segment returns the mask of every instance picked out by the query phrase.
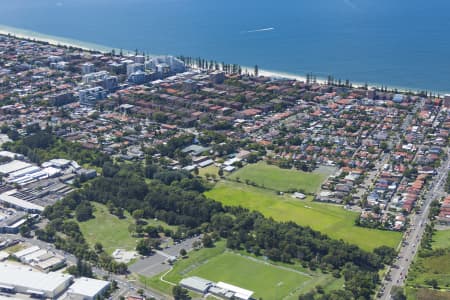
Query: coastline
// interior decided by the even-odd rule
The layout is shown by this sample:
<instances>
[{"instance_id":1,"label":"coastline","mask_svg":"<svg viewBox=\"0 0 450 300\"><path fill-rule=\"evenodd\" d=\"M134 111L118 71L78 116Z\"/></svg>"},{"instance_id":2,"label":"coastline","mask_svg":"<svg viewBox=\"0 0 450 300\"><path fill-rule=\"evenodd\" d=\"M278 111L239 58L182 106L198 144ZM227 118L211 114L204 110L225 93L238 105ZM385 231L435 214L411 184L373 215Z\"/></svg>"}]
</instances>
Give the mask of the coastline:
<instances>
[{"instance_id":1,"label":"coastline","mask_svg":"<svg viewBox=\"0 0 450 300\"><path fill-rule=\"evenodd\" d=\"M133 51L93 43L62 37L49 35L29 30L22 29L0 24L0 35L11 35L19 38L44 42L57 46L64 46L77 48L89 51L95 51L103 53L107 53L114 49L116 52L121 50L125 53L133 53ZM297 74L294 74L286 72L263 69L259 69L259 75L274 78L279 78L294 79L298 81L306 81L306 76ZM386 85L391 90L396 90L401 93L406 93L410 92L417 93L427 89L403 87L371 82L373 83L367 83L369 88L379 88ZM352 86L356 88L365 86L365 83L350 80ZM326 78L317 77L317 83L324 84L327 82ZM433 91L433 93L441 94L441 95L449 93L450 95L450 90L448 91ZM254 67L241 66L243 70L247 69L251 73ZM155 54L148 54L151 56L158 56Z\"/></svg>"}]
</instances>

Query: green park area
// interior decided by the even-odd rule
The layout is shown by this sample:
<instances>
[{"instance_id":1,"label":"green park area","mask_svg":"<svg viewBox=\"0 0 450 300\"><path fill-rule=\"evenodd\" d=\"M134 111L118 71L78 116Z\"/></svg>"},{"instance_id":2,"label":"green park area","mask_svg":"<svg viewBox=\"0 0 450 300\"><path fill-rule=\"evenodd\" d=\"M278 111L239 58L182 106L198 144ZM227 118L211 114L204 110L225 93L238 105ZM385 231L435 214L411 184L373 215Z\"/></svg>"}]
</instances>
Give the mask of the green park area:
<instances>
[{"instance_id":1,"label":"green park area","mask_svg":"<svg viewBox=\"0 0 450 300\"><path fill-rule=\"evenodd\" d=\"M229 179L235 180L239 179L239 181L244 182L248 181L254 183L258 186L277 191L288 191L293 189L302 190L308 193L315 193L325 179L327 175L316 172L309 173L296 170L292 170L282 169L273 165L269 165L262 161L255 164L250 164L230 175Z\"/></svg>"},{"instance_id":2,"label":"green park area","mask_svg":"<svg viewBox=\"0 0 450 300\"><path fill-rule=\"evenodd\" d=\"M281 221L293 221L303 226L308 226L323 233L328 235L333 238L340 239L357 245L366 250L372 250L377 247L384 245L396 248L401 238L401 234L396 232L378 230L359 227L354 224L355 220L358 216L358 213L345 210L342 206L313 202L312 197L308 197L304 200L295 199L287 195L279 196L273 191L235 182L221 181L211 190L205 193L207 197L217 200L226 205L233 206L241 206L249 209L258 211L268 217L272 217L276 220Z\"/></svg>"},{"instance_id":3,"label":"green park area","mask_svg":"<svg viewBox=\"0 0 450 300\"><path fill-rule=\"evenodd\" d=\"M129 230L129 226L135 222L128 212L124 212L124 218L120 220L117 216L110 214L106 206L98 203L92 202L95 209L94 214L95 218L79 223L83 235L90 246L94 246L96 242L100 242L103 246L106 252L110 254L118 248L129 250L134 250L139 239L132 236ZM163 222L154 220L144 220L148 225L157 226L161 225L166 228L172 228Z\"/></svg>"},{"instance_id":4,"label":"green park area","mask_svg":"<svg viewBox=\"0 0 450 300\"><path fill-rule=\"evenodd\" d=\"M406 288L408 299L415 299L419 300L424 299L434 299L438 300L443 299L450 299L450 230L436 230L433 234L431 246L432 251L428 250L427 255L420 255L416 257L408 275L408 288Z\"/></svg>"},{"instance_id":5,"label":"green park area","mask_svg":"<svg viewBox=\"0 0 450 300\"><path fill-rule=\"evenodd\" d=\"M433 247L434 249L445 248L450 248L450 229L446 229L448 230L437 230L433 235Z\"/></svg>"},{"instance_id":6,"label":"green park area","mask_svg":"<svg viewBox=\"0 0 450 300\"><path fill-rule=\"evenodd\" d=\"M257 299L261 297L265 299L297 299L298 295L312 289L317 285L321 285L330 289L338 289L342 287L343 280L334 278L330 274L312 273L309 271L305 271L298 266L282 264L273 264L259 258L242 254L237 252L232 252L226 249L224 241L219 241L214 248L206 248L196 251L190 252L188 258L176 262L172 270L164 275L163 274L150 278L139 277L142 282L167 293L171 291L171 286L160 279L162 275L163 279L174 284L178 283L182 279L191 276L198 276L215 282L222 281L247 289L254 291L254 298Z\"/></svg>"}]
</instances>

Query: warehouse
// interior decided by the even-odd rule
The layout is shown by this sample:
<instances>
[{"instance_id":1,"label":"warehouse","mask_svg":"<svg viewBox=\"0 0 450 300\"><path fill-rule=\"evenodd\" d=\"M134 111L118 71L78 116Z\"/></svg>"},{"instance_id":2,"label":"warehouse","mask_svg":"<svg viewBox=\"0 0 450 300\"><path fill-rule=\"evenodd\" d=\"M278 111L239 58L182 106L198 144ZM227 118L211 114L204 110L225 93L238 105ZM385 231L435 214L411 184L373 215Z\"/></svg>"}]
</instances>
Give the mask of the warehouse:
<instances>
[{"instance_id":1,"label":"warehouse","mask_svg":"<svg viewBox=\"0 0 450 300\"><path fill-rule=\"evenodd\" d=\"M14 160L10 162L2 165L0 165L0 173L5 174L7 174L15 172L32 166L30 163L27 163L22 161L16 160Z\"/></svg>"},{"instance_id":2,"label":"warehouse","mask_svg":"<svg viewBox=\"0 0 450 300\"><path fill-rule=\"evenodd\" d=\"M19 192L15 189L14 189L1 194L0 195L0 203L4 204L10 207L14 208L18 210L22 210L31 213L41 213L44 209L44 207L16 197L13 195Z\"/></svg>"},{"instance_id":3,"label":"warehouse","mask_svg":"<svg viewBox=\"0 0 450 300\"><path fill-rule=\"evenodd\" d=\"M43 273L35 271L30 271L32 269L4 264L0 264L0 286L3 292L18 293L27 294L33 297L40 298L49 298L54 299L67 289L73 280L73 276L60 273Z\"/></svg>"},{"instance_id":4,"label":"warehouse","mask_svg":"<svg viewBox=\"0 0 450 300\"><path fill-rule=\"evenodd\" d=\"M105 293L111 284L107 281L100 280L83 277L75 279L74 283L67 292L65 299L84 300L90 300L97 299Z\"/></svg>"}]
</instances>

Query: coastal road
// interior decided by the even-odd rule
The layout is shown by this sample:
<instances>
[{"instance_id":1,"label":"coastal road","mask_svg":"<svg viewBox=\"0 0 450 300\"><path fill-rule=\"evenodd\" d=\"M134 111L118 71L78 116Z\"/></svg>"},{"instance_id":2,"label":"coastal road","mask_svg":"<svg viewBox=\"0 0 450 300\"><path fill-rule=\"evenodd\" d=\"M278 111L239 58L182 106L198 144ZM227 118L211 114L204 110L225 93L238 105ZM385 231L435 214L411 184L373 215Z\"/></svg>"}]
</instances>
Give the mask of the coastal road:
<instances>
[{"instance_id":1,"label":"coastal road","mask_svg":"<svg viewBox=\"0 0 450 300\"><path fill-rule=\"evenodd\" d=\"M428 219L430 205L433 200L441 198L445 195L445 185L448 172L450 166L449 153L447 148L447 159L443 162L441 166L437 171L438 173L435 177L432 184L430 185L430 189L425 196L421 214L416 214L411 217L411 224L404 236L398 258L389 269L390 277L388 276L383 280L379 299L386 300L391 299L391 291L394 286L404 286L408 272L412 261L418 250Z\"/></svg>"}]
</instances>

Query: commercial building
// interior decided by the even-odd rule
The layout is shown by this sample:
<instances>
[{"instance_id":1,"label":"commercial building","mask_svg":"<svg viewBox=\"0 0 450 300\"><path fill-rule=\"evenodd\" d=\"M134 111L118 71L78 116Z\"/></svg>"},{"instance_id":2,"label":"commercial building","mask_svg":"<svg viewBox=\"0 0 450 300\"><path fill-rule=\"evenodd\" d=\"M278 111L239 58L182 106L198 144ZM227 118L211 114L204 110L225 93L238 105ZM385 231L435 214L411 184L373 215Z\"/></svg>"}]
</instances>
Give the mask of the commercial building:
<instances>
[{"instance_id":1,"label":"commercial building","mask_svg":"<svg viewBox=\"0 0 450 300\"><path fill-rule=\"evenodd\" d=\"M65 291L69 287L73 280L73 276L60 273L43 273L26 268L5 264L0 264L0 291L8 293L20 293L29 295L36 298L46 298L55 299Z\"/></svg>"}]
</instances>

